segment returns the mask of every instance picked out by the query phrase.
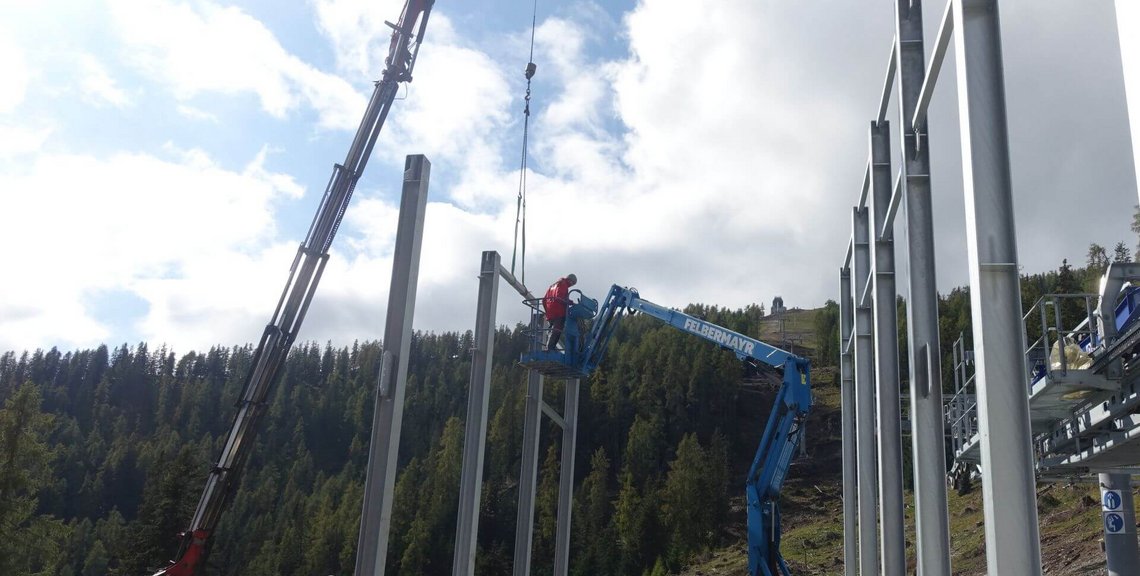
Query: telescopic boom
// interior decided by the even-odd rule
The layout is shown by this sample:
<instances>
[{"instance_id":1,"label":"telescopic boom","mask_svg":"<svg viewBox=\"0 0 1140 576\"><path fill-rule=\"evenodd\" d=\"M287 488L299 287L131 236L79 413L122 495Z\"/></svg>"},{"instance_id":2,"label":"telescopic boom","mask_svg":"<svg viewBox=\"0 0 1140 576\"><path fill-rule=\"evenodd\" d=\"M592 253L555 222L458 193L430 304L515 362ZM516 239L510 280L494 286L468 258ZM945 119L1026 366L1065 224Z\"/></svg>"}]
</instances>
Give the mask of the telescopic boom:
<instances>
[{"instance_id":1,"label":"telescopic boom","mask_svg":"<svg viewBox=\"0 0 1140 576\"><path fill-rule=\"evenodd\" d=\"M253 446L253 440L269 391L276 381L308 309L329 256L328 251L345 213L357 182L361 175L393 103L400 83L412 81L412 72L434 0L407 0L397 24L387 23L393 30L385 69L375 89L343 164L336 164L306 238L297 250L286 284L274 313L259 342L238 403L238 408L225 445L209 476L188 529L181 534L181 543L174 560L154 576L192 576L200 572L209 548L211 537L226 506L236 490L243 466Z\"/></svg>"}]
</instances>

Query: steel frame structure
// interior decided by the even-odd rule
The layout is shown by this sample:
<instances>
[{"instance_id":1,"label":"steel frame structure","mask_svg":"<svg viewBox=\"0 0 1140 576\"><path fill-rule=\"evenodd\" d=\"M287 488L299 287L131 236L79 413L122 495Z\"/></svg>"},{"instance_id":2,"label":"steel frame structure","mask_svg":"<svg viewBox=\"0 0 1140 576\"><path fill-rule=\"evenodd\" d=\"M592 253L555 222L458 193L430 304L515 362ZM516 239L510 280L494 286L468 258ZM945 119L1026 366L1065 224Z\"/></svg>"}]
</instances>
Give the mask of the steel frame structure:
<instances>
[{"instance_id":1,"label":"steel frame structure","mask_svg":"<svg viewBox=\"0 0 1140 576\"><path fill-rule=\"evenodd\" d=\"M925 63L921 0L895 0L896 27L878 112L870 127L870 151L862 188L852 216L852 233L840 271L842 417L845 574L904 574L906 565L902 494L901 417L895 302L894 220L901 206L906 217L905 241L909 272L908 296L909 402L914 460L918 575L950 575L948 523L942 454L943 423L929 150L926 116L950 40L956 46L968 248L976 365L969 383L977 393L967 393L965 347L955 346L956 397L948 404L954 428L978 432L984 488L987 560L990 573L1041 574L1041 562L1034 491L1035 484L1029 399L1020 383L1027 381L1011 188L998 0L947 0L927 67ZM383 574L406 376L406 364L430 164L421 156L409 156L396 249L358 552L357 574ZM498 252L482 253L453 574L472 575L474 571L499 275L527 299L534 296L500 264ZM579 380L567 380L562 415L543 401L543 375L531 371L528 382L513 575L529 575L541 419L544 414L563 430L554 574L566 575L568 568ZM887 109L896 83L899 101L900 168L892 183ZM1117 408L1132 401L1134 394L1115 397L1074 423L1074 430L1119 416ZM1102 492L1129 487L1128 474L1101 474ZM1114 558L1135 558L1135 540L1124 546L1119 538L1106 545L1127 550ZM973 448L955 434L955 454ZM1072 441L1062 429L1045 442ZM542 316L534 315L531 327L541 328ZM1109 553L1109 571L1117 570Z\"/></svg>"},{"instance_id":2,"label":"steel frame structure","mask_svg":"<svg viewBox=\"0 0 1140 576\"><path fill-rule=\"evenodd\" d=\"M1044 294L1023 316L1027 340L1036 338L1024 351L1025 365L1033 375L1024 383L1029 402L1037 476L1040 481L1071 483L1095 481L1102 487L1104 543L1108 573L1114 576L1140 576L1140 560L1135 537L1135 513L1129 487L1140 456L1140 415L1134 414L1140 403L1140 375L1133 366L1122 367L1121 359L1132 355L1140 329L1135 323L1117 335L1114 300L1125 277L1140 277L1140 265L1113 263L1105 277L1114 277L1116 282L1104 282L1095 314L1092 301L1096 294ZM963 358L968 358L961 338L954 344L956 392L947 412L956 463L952 475L955 482L967 481L981 457L977 407L970 391ZM1066 358L1068 352L1075 344L1094 354L1092 361Z\"/></svg>"},{"instance_id":3,"label":"steel frame structure","mask_svg":"<svg viewBox=\"0 0 1140 576\"><path fill-rule=\"evenodd\" d=\"M855 289L840 302L842 318L854 317L856 341L861 334L858 321L869 300L860 287L875 285L872 308L876 327L889 333L875 336L877 344L889 337L895 320L893 248L887 248L900 204L906 216L906 248L909 267L908 304L909 375L915 483L918 574L950 576L949 533L943 454L943 426L933 231L930 196L929 138L925 119L949 43L954 39L956 50L973 322L978 347L976 385L982 435L988 567L991 573L1041 574L1027 395L1018 383L1025 381L1016 245L1013 218L998 5L997 0L949 0L942 15L928 68L925 64L921 0L895 0L896 29L877 115L872 125L872 149L855 213L869 209L876 215L868 239L857 217L841 270L841 280L849 277ZM902 501L901 484L884 481L893 469L901 471L901 455L893 448L900 443L897 356L892 359L890 347L876 346L876 388L879 396L879 479L860 457L856 480L859 495L870 485L880 481L883 574L903 574L906 566L897 503ZM891 171L876 141L876 130L883 126L897 77L901 165L892 191L884 181ZM873 400L865 391L870 359L853 354L855 399L846 411ZM875 512L863 509L870 501L860 497L857 510L859 542L870 541L875 527ZM878 568L864 556L873 552L860 545L858 561L861 574L876 574ZM870 270L860 265L859 253L865 241L875 242ZM845 564L855 564L851 546L845 546ZM842 346L844 353L853 345L849 336Z\"/></svg>"},{"instance_id":4,"label":"steel frame structure","mask_svg":"<svg viewBox=\"0 0 1140 576\"><path fill-rule=\"evenodd\" d=\"M474 576L475 559L489 404L490 383L499 279L503 279L525 299L533 300L535 296L501 264L500 255L494 251L486 251L481 254L478 304L465 433L459 508L452 572L454 576ZM533 524L541 419L544 414L563 430L555 542L554 575L564 576L568 573L573 481L577 424L579 380L566 381L563 414L559 414L543 400L543 376L534 370L528 374L528 391L526 403L513 573L517 576L529 574L533 539ZM531 317L531 329L540 329L543 319L537 314Z\"/></svg>"},{"instance_id":5,"label":"steel frame structure","mask_svg":"<svg viewBox=\"0 0 1140 576\"><path fill-rule=\"evenodd\" d=\"M1061 354L1061 366L1028 389L1026 333L1022 318L1011 182L998 0L947 0L927 68L924 64L921 0L896 0L896 27L878 113L872 125L871 153L853 220L852 235L841 268L841 374L844 432L845 564L849 575L858 562L861 574L877 574L879 567L865 556L876 552L854 542L872 542L877 520L882 534L882 573L901 574L896 531L886 525L896 522L896 488L888 479L901 463L894 461L897 439L897 372L891 373L891 346L880 346L892 333L894 264L888 244L900 204L906 216L905 235L909 268L908 331L910 378L910 414L914 459L918 575L950 575L949 542L942 430L949 423L955 456L960 462L981 462L985 514L987 563L990 574L1042 574L1036 503L1032 410L1049 412L1053 398L1071 388L1102 390L1106 397L1039 437L1036 449L1046 456L1058 447L1078 446L1068 460L1047 457L1043 464L1078 469L1084 460L1096 459L1112 468L1099 479L1104 491L1128 486L1130 469L1119 468L1120 458L1104 454L1140 434L1140 417L1126 414L1139 401L1134 380L1125 390L1087 370L1068 370ZM955 393L943 410L930 189L929 139L926 129L926 115L950 41L955 42L964 193L975 352L967 353L961 339L954 346ZM901 167L889 197L882 182L890 164L878 154L877 128L883 127L896 77L899 97ZM867 391L871 359L859 352L859 338L875 338L875 389L878 395L878 470L871 469L862 455L864 404L876 401ZM1106 545L1110 574L1136 573L1135 533L1127 546L1118 537ZM1123 32L1140 24L1140 10L1126 9L1117 1L1122 45L1134 41ZM1080 445L1084 433L1109 425L1120 431ZM875 335L863 333L859 323L869 305L875 318ZM1045 304L1039 309L1043 334L1040 349L1049 350ZM879 502L863 497L868 484L880 486ZM1128 526L1135 524L1131 499L1123 506ZM861 259L869 242L873 246L870 270ZM868 238L866 217L859 218L868 208L875 215ZM1135 102L1136 80L1128 78L1126 55L1126 83ZM863 509L869 504L880 506L879 513ZM1111 536L1106 508L1106 544Z\"/></svg>"}]
</instances>

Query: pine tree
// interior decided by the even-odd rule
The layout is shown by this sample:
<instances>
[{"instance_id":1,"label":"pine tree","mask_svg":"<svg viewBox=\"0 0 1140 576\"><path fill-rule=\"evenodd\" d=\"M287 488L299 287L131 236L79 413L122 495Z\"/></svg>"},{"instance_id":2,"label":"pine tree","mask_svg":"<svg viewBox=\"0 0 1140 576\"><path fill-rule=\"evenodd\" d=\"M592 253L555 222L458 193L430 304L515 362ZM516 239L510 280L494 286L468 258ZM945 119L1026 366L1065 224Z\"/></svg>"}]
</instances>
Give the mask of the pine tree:
<instances>
[{"instance_id":1,"label":"pine tree","mask_svg":"<svg viewBox=\"0 0 1140 576\"><path fill-rule=\"evenodd\" d=\"M540 476L535 496L535 546L532 568L538 574L551 574L557 526L557 520L560 473L559 449L557 444L551 443L548 447L544 460L540 467Z\"/></svg>"},{"instance_id":2,"label":"pine tree","mask_svg":"<svg viewBox=\"0 0 1140 576\"><path fill-rule=\"evenodd\" d=\"M1140 235L1140 204L1134 206L1133 220L1130 227L1132 232ZM1140 243L1138 243L1136 251L1137 254L1140 254Z\"/></svg>"},{"instance_id":3,"label":"pine tree","mask_svg":"<svg viewBox=\"0 0 1140 576\"><path fill-rule=\"evenodd\" d=\"M718 429L713 432L708 448L705 452L706 457L704 481L706 482L706 496L713 532L710 536L709 544L715 540L716 532L729 520L729 500L730 480L729 445L728 438Z\"/></svg>"},{"instance_id":4,"label":"pine tree","mask_svg":"<svg viewBox=\"0 0 1140 576\"><path fill-rule=\"evenodd\" d=\"M1115 263L1126 263L1132 261L1132 255L1126 244L1122 240L1114 246L1113 261Z\"/></svg>"},{"instance_id":5,"label":"pine tree","mask_svg":"<svg viewBox=\"0 0 1140 576\"><path fill-rule=\"evenodd\" d=\"M636 416L630 429L625 452L625 467L631 475L634 482L638 484L643 484L650 478L658 474L661 466L664 437L663 423L660 416L656 415L644 418L640 415Z\"/></svg>"},{"instance_id":6,"label":"pine tree","mask_svg":"<svg viewBox=\"0 0 1140 576\"><path fill-rule=\"evenodd\" d=\"M1086 264L1088 268L1097 270L1098 275L1103 272L1109 261L1105 248L1097 243L1090 243L1087 254Z\"/></svg>"},{"instance_id":7,"label":"pine tree","mask_svg":"<svg viewBox=\"0 0 1140 576\"><path fill-rule=\"evenodd\" d=\"M102 576L108 573L108 568L110 561L107 551L102 541L96 540L90 549L85 559L81 572L82 576Z\"/></svg>"},{"instance_id":8,"label":"pine tree","mask_svg":"<svg viewBox=\"0 0 1140 576\"><path fill-rule=\"evenodd\" d=\"M1061 309L1061 330L1071 330L1084 319L1087 313L1083 302L1072 298L1063 298L1059 301ZM1082 293L1081 284L1072 268L1068 263L1067 259L1063 259L1061 267L1058 271L1056 285L1053 291L1057 295Z\"/></svg>"},{"instance_id":9,"label":"pine tree","mask_svg":"<svg viewBox=\"0 0 1140 576\"><path fill-rule=\"evenodd\" d=\"M816 312L814 323L817 345L817 358L820 366L837 366L839 362L839 306L834 300L828 300L825 304L823 309Z\"/></svg>"},{"instance_id":10,"label":"pine tree","mask_svg":"<svg viewBox=\"0 0 1140 576\"><path fill-rule=\"evenodd\" d=\"M1086 257L1085 280L1084 282L1085 290L1089 292L1097 292L1100 279L1104 273L1109 263L1109 259L1106 249L1102 246L1096 243L1090 243Z\"/></svg>"},{"instance_id":11,"label":"pine tree","mask_svg":"<svg viewBox=\"0 0 1140 576\"><path fill-rule=\"evenodd\" d=\"M706 473L707 457L694 434L686 434L678 446L675 459L671 463L662 494L662 518L669 534L670 545L668 553L671 566L679 566L711 540L710 535L715 530L712 511L707 504L709 493Z\"/></svg>"},{"instance_id":12,"label":"pine tree","mask_svg":"<svg viewBox=\"0 0 1140 576\"><path fill-rule=\"evenodd\" d=\"M152 468L149 481L144 489L138 519L132 526L131 548L124 563L124 574L142 573L165 565L173 556L178 544L177 535L185 528L199 493L195 489L200 476L192 447L186 446L179 451L177 456L167 461L161 457Z\"/></svg>"},{"instance_id":13,"label":"pine tree","mask_svg":"<svg viewBox=\"0 0 1140 576\"><path fill-rule=\"evenodd\" d=\"M622 573L639 573L644 563L644 543L643 536L646 526L643 499L634 483L632 474L627 471L622 474L622 481L615 507L615 525L617 532L617 540L619 548Z\"/></svg>"},{"instance_id":14,"label":"pine tree","mask_svg":"<svg viewBox=\"0 0 1140 576\"><path fill-rule=\"evenodd\" d=\"M56 574L66 560L63 550L68 533L67 527L59 520L39 514L37 494L50 483L52 453L44 439L51 430L53 418L40 412L41 398L39 388L29 380L22 385L0 410L0 536L0 574Z\"/></svg>"},{"instance_id":15,"label":"pine tree","mask_svg":"<svg viewBox=\"0 0 1140 576\"><path fill-rule=\"evenodd\" d=\"M617 574L614 562L618 554L614 539L613 511L608 483L610 463L603 448L598 448L591 457L590 472L582 483L575 501L576 510L573 517L572 532L572 541L574 548L573 560L571 564L574 575L587 576L595 575L604 576Z\"/></svg>"}]
</instances>

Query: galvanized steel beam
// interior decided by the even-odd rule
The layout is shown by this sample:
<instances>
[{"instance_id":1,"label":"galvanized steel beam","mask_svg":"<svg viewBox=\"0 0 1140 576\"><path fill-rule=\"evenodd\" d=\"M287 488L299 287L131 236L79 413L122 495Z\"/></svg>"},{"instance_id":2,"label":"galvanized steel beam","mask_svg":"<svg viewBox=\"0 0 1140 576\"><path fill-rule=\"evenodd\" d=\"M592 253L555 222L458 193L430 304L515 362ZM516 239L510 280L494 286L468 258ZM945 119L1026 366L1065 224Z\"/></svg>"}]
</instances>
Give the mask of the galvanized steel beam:
<instances>
[{"instance_id":1,"label":"galvanized steel beam","mask_svg":"<svg viewBox=\"0 0 1140 576\"><path fill-rule=\"evenodd\" d=\"M854 357L857 473L858 479L859 551L860 575L870 576L879 574L879 541L877 523L878 501L878 479L875 428L876 415L873 353L874 343L874 326L871 307L856 301L854 308L854 336L855 344ZM854 250L851 294L864 294L870 286L870 272L869 217L867 208L855 208L852 215L853 223Z\"/></svg>"},{"instance_id":2,"label":"galvanized steel beam","mask_svg":"<svg viewBox=\"0 0 1140 576\"><path fill-rule=\"evenodd\" d=\"M467 420L465 430L463 463L461 476L460 497L453 562L453 576L473 576L474 572L486 433L496 310L498 297L498 275L500 267L500 255L493 251L484 251L481 257L477 314L468 398Z\"/></svg>"},{"instance_id":3,"label":"galvanized steel beam","mask_svg":"<svg viewBox=\"0 0 1140 576\"><path fill-rule=\"evenodd\" d=\"M876 118L876 122L882 122L886 120L887 109L889 105L891 92L893 88L895 75L897 66L897 42L892 41L890 55L888 61L888 65L883 86L881 91L880 102ZM864 206L861 201L860 207Z\"/></svg>"},{"instance_id":4,"label":"galvanized steel beam","mask_svg":"<svg viewBox=\"0 0 1140 576\"><path fill-rule=\"evenodd\" d=\"M860 210L866 208L868 195L870 187L870 182L871 162L869 158L864 176L858 202L856 207Z\"/></svg>"},{"instance_id":5,"label":"galvanized steel beam","mask_svg":"<svg viewBox=\"0 0 1140 576\"><path fill-rule=\"evenodd\" d=\"M872 235L870 255L874 289L874 358L877 410L880 521L879 525L882 551L882 569L885 574L904 574L906 569L903 502L899 363L893 231L886 224L891 192L891 175L889 122L884 121L870 124L870 143L872 162L870 207L873 231L883 230L887 233L880 237L877 233Z\"/></svg>"},{"instance_id":6,"label":"galvanized steel beam","mask_svg":"<svg viewBox=\"0 0 1140 576\"><path fill-rule=\"evenodd\" d=\"M980 435L987 562L989 574L1039 576L1042 571L1028 400L1026 369L1022 355L1025 348L1015 232L999 10L997 0L954 0L953 5L965 201Z\"/></svg>"},{"instance_id":7,"label":"galvanized steel beam","mask_svg":"<svg viewBox=\"0 0 1140 576\"><path fill-rule=\"evenodd\" d=\"M400 212L397 229L384 334L382 364L376 392L373 424L371 433L355 571L356 576L377 576L385 574L385 569L404 402L413 317L416 295L423 228L431 163L422 155L409 155L406 159Z\"/></svg>"},{"instance_id":8,"label":"galvanized steel beam","mask_svg":"<svg viewBox=\"0 0 1140 576\"><path fill-rule=\"evenodd\" d=\"M921 85L912 113L908 113L911 127L920 126L925 127L926 116L940 72L953 31L952 3L956 0L947 0L932 53L929 68L922 76ZM921 27L919 27L919 40L921 44ZM924 143L920 142L918 147L924 147Z\"/></svg>"},{"instance_id":9,"label":"galvanized steel beam","mask_svg":"<svg viewBox=\"0 0 1140 576\"><path fill-rule=\"evenodd\" d=\"M854 372L852 354L850 349L853 321L853 310L851 294L851 277L850 270L846 264L840 271L840 352L841 422L842 456L844 543L844 576L854 576L858 573L857 498L855 409Z\"/></svg>"},{"instance_id":10,"label":"galvanized steel beam","mask_svg":"<svg viewBox=\"0 0 1140 576\"><path fill-rule=\"evenodd\" d=\"M559 415L555 409L545 402L540 400L540 404L542 412L545 415L553 422L563 430L566 430L568 425L561 415Z\"/></svg>"},{"instance_id":11,"label":"galvanized steel beam","mask_svg":"<svg viewBox=\"0 0 1140 576\"><path fill-rule=\"evenodd\" d=\"M559 487L559 497L556 522L554 568L554 576L567 576L569 564L574 468L576 449L577 415L580 383L579 379L565 381L563 421L563 432Z\"/></svg>"},{"instance_id":12,"label":"galvanized steel beam","mask_svg":"<svg viewBox=\"0 0 1140 576\"><path fill-rule=\"evenodd\" d=\"M906 209L906 238L908 265L907 327L908 333L911 435L914 481L917 572L920 576L950 576L949 518L945 478L944 430L938 309L928 135L924 120L918 120L924 91L933 89L949 39L949 3L945 13L929 71L925 72L922 9L921 0L896 0L896 37L899 42L899 81L901 149L902 153L901 180Z\"/></svg>"},{"instance_id":13,"label":"galvanized steel beam","mask_svg":"<svg viewBox=\"0 0 1140 576\"><path fill-rule=\"evenodd\" d=\"M525 402L524 429L521 462L515 544L512 569L514 576L529 576L533 541L534 508L535 504L537 471L539 459L539 444L543 387L543 375L531 369L528 374L527 396ZM532 329L541 328L541 316L534 314L531 321Z\"/></svg>"},{"instance_id":14,"label":"galvanized steel beam","mask_svg":"<svg viewBox=\"0 0 1140 576\"><path fill-rule=\"evenodd\" d=\"M901 168L896 176L890 197L886 216L881 227L877 232L879 239L885 239L892 233L897 212L900 206L903 193L902 181L903 175Z\"/></svg>"},{"instance_id":15,"label":"galvanized steel beam","mask_svg":"<svg viewBox=\"0 0 1140 576\"><path fill-rule=\"evenodd\" d=\"M1140 181L1140 4L1133 0L1116 0L1116 15L1127 106L1129 116L1134 159L1133 167Z\"/></svg>"}]
</instances>

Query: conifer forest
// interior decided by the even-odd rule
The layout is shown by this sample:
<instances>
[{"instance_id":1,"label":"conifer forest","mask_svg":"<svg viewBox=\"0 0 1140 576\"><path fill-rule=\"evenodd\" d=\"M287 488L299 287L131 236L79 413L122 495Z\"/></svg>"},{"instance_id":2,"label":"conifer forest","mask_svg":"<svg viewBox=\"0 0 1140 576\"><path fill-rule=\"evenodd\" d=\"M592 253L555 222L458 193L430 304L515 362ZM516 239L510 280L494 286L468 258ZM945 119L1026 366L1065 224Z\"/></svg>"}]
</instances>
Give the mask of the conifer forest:
<instances>
[{"instance_id":1,"label":"conifer forest","mask_svg":"<svg viewBox=\"0 0 1140 576\"><path fill-rule=\"evenodd\" d=\"M153 342L80 350L7 351L0 356L0 551L0 574L144 575L162 566L172 555L230 425L253 350L251 344L179 354ZM678 569L702 551L743 541L742 481L775 394L779 375L746 371L733 354L642 315L622 323L603 364L581 388L570 567L574 575L657 574ZM381 346L373 340L342 347L305 343L295 346L274 389L239 487L215 535L206 572L223 576L352 574ZM472 334L416 332L412 344L388 564L389 574L450 574L456 520ZM477 558L479 574L511 573L527 372L515 363L528 344L522 325L497 329ZM532 567L535 574L550 574L553 557L561 433L547 421L542 432ZM838 353L837 306L831 301L822 309L800 312L812 332L798 351L812 358L817 386L830 386ZM1022 277L1023 303L1028 308L1041 293L1086 291L1109 261L1104 250L1093 245L1086 268L1073 269L1066 261L1057 272ZM839 477L837 412L813 413L806 460L790 474ZM692 304L685 312L745 334L759 336L766 317L762 305L735 310ZM952 341L969 328L969 290L956 288L940 301L944 373ZM561 406L561 382L548 381L546 402ZM899 299L899 324L906 323L905 303Z\"/></svg>"}]
</instances>

